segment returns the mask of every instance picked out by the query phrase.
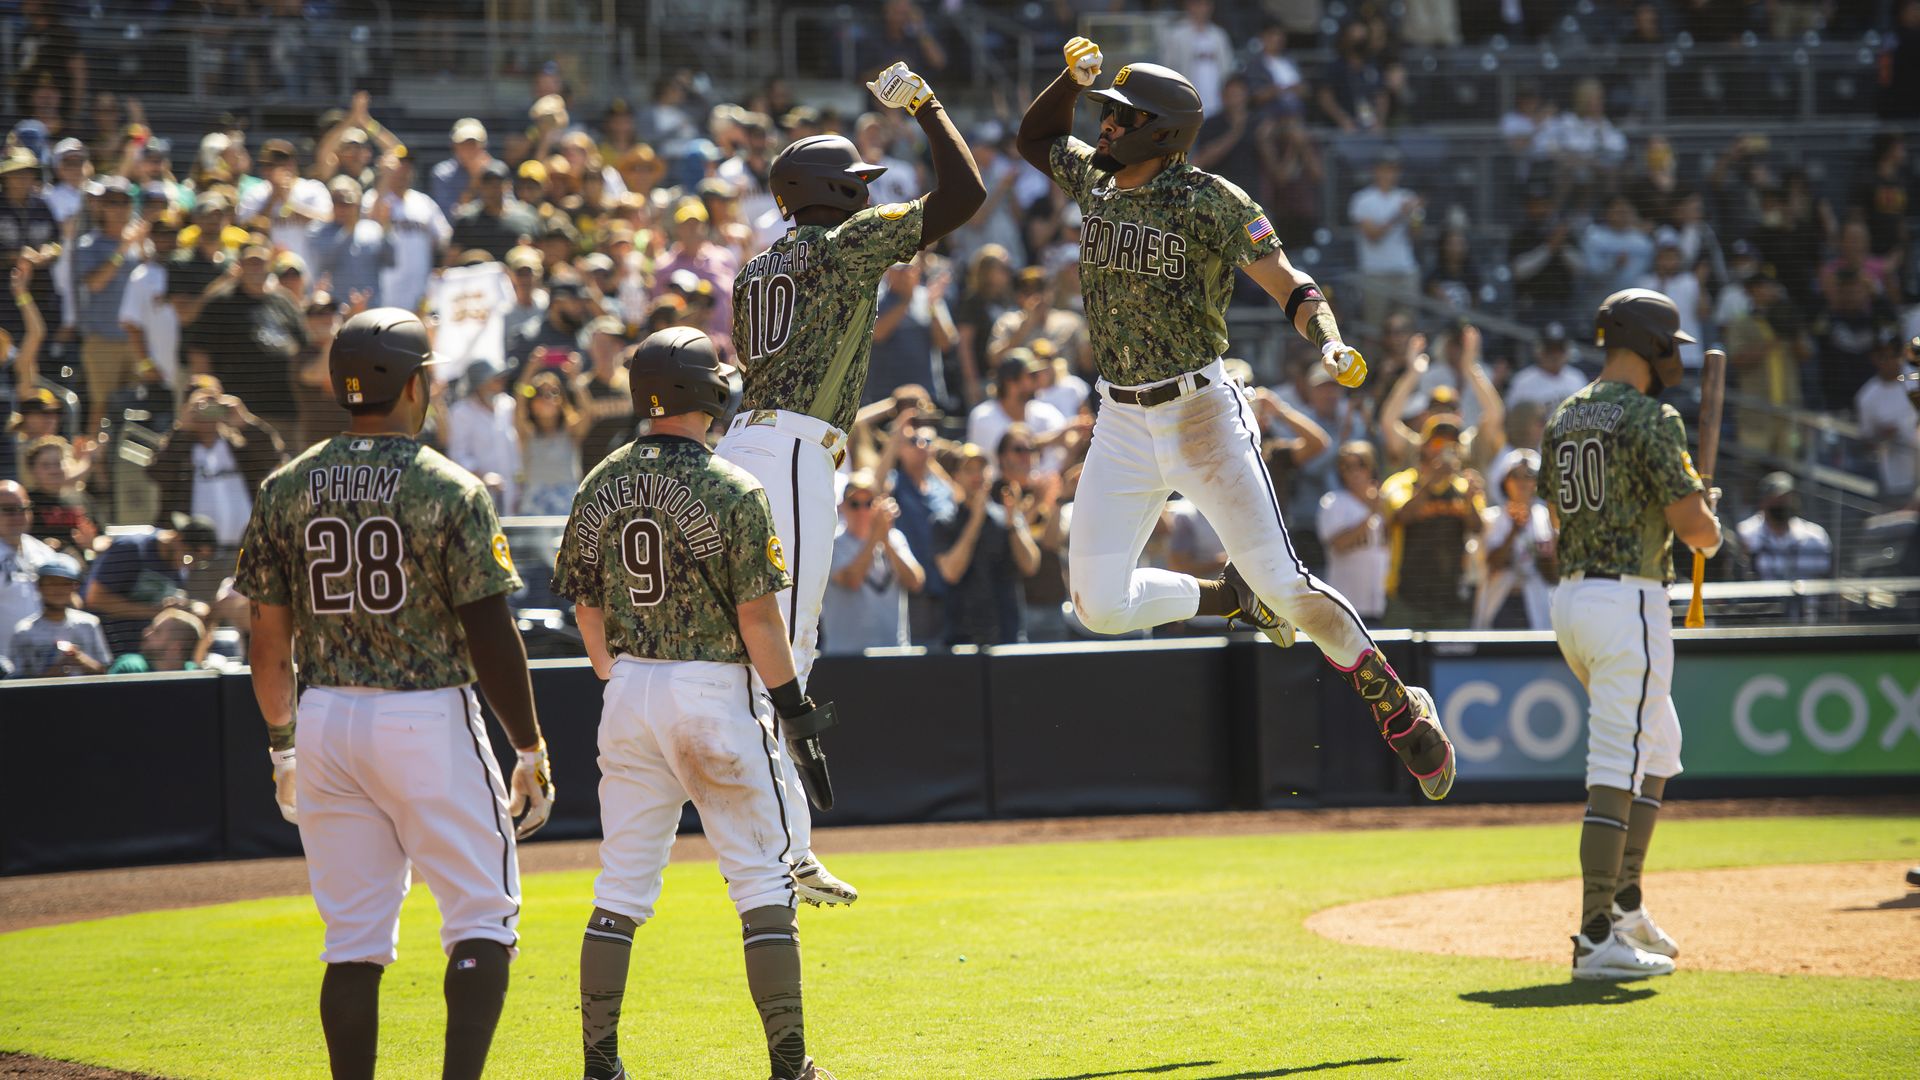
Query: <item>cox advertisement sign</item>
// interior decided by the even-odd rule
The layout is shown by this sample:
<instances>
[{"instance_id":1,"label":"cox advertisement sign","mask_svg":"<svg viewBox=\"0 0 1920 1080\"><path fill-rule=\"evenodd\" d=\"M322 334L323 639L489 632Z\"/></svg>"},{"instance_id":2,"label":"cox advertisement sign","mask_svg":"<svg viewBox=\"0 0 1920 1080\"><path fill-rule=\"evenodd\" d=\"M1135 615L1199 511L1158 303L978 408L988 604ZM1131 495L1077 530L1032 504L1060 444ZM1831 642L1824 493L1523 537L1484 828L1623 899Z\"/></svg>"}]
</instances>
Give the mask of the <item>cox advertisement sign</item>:
<instances>
[{"instance_id":1,"label":"cox advertisement sign","mask_svg":"<svg viewBox=\"0 0 1920 1080\"><path fill-rule=\"evenodd\" d=\"M1920 654L1888 651L1845 654L1767 654L1756 657L1680 656L1672 690L1683 733L1682 761L1689 775L1722 777L1920 774ZM1578 777L1584 774L1587 698L1582 688L1558 657L1434 657L1432 688L1458 752L1462 777L1492 779Z\"/></svg>"}]
</instances>

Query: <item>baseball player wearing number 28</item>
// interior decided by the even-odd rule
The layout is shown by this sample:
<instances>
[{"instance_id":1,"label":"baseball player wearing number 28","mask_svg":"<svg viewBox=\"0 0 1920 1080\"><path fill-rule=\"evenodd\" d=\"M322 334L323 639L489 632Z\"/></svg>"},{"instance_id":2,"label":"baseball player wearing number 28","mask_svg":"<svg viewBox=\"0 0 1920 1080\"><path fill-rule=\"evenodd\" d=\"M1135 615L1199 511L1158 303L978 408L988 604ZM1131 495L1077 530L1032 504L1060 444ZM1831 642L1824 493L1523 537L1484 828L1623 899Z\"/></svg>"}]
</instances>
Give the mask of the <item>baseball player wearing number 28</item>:
<instances>
[{"instance_id":1,"label":"baseball player wearing number 28","mask_svg":"<svg viewBox=\"0 0 1920 1080\"><path fill-rule=\"evenodd\" d=\"M575 601L578 625L596 673L607 680L598 737L604 842L580 962L585 1075L590 1080L625 1080L618 1049L618 1024L635 930L652 917L684 802L693 800L742 922L748 985L761 1017L774 1080L832 1080L806 1057L794 881L791 870L793 810L782 774L774 716L789 739L811 739L833 722L831 705L816 706L802 691L778 598L793 585L767 498L757 479L706 449L709 426L725 422L739 404L740 378L697 328L677 327L653 334L628 355L629 383L637 407L658 408L647 433L613 453L585 478L567 523L554 573L553 590ZM770 691L757 694L750 679L756 673Z\"/></svg>"},{"instance_id":2,"label":"baseball player wearing number 28","mask_svg":"<svg viewBox=\"0 0 1920 1080\"><path fill-rule=\"evenodd\" d=\"M1681 730L1670 692L1674 659L1667 586L1673 579L1671 544L1674 534L1710 558L1722 545L1714 504L1688 454L1685 427L1678 413L1653 396L1685 377L1676 346L1695 340L1681 330L1678 309L1669 297L1651 290L1631 289L1609 295L1596 315L1596 343L1606 350L1600 377L1558 405L1546 428L1540 488L1559 529L1558 549L1563 575L1552 605L1552 625L1564 659L1590 695L1586 784L1589 792L1580 844L1583 885L1582 921L1573 940L1572 975L1578 979L1621 979L1672 973L1678 945L1652 919L1642 904L1641 871L1667 780L1680 771Z\"/></svg>"},{"instance_id":3,"label":"baseball player wearing number 28","mask_svg":"<svg viewBox=\"0 0 1920 1080\"><path fill-rule=\"evenodd\" d=\"M396 957L400 909L416 867L428 883L441 912L447 1013L443 1078L479 1078L504 1001L521 903L515 843L546 823L554 793L532 698L524 647L506 597L521 585L486 489L477 479L416 439L428 410L431 355L425 326L410 312L383 307L349 319L332 346L331 364L336 400L352 414L349 431L312 447L263 481L243 542L235 585L252 607L250 659L254 692L268 726L278 803L299 829L314 898L326 928L320 1014L335 1080L369 1080L374 1075L380 978ZM519 754L508 798L472 687L476 680ZM295 700L294 660L308 688Z\"/></svg>"},{"instance_id":4,"label":"baseball player wearing number 28","mask_svg":"<svg viewBox=\"0 0 1920 1080\"><path fill-rule=\"evenodd\" d=\"M852 142L834 134L799 139L782 150L770 164L769 187L791 230L743 266L734 280L733 336L745 366L744 406L716 447L719 455L758 479L765 490L795 584L780 594L798 677L804 687L817 653L820 614L829 575L838 501L833 478L867 378L881 275L968 221L984 200L985 190L969 151L925 80L897 62L866 85L881 103L913 114L928 140L936 182L933 192L909 202L869 207L868 185L885 170L862 160ZM831 809L817 783L802 796L808 773L825 769L818 742L784 733L783 776L790 790L794 842L790 858L801 899L814 904L850 904L858 891L826 870L811 853L809 800L823 810ZM661 404L635 399L641 418L660 416Z\"/></svg>"},{"instance_id":5,"label":"baseball player wearing number 28","mask_svg":"<svg viewBox=\"0 0 1920 1080\"><path fill-rule=\"evenodd\" d=\"M1091 93L1103 105L1097 146L1071 136L1075 103L1100 72L1103 57L1093 42L1077 37L1065 46L1066 70L1031 104L1022 121L1016 146L1025 159L1052 177L1083 211L1080 263L1085 306L1100 374L1101 406L1078 489L1068 560L1073 604L1087 628L1116 634L1197 616L1241 617L1284 647L1303 627L1368 705L1381 734L1431 799L1444 798L1454 781L1455 758L1429 694L1400 680L1343 596L1311 575L1292 548L1261 454L1259 428L1245 389L1229 379L1220 358L1228 344L1225 317L1237 266L1282 305L1296 328L1320 347L1325 367L1345 387L1361 386L1367 370L1361 355L1342 341L1331 309L1312 280L1290 265L1263 211L1240 188L1185 161L1203 119L1199 96L1183 75L1158 65L1137 63L1119 69L1110 88ZM1176 489L1193 501L1220 536L1231 560L1216 581L1136 566L1168 494Z\"/></svg>"}]
</instances>

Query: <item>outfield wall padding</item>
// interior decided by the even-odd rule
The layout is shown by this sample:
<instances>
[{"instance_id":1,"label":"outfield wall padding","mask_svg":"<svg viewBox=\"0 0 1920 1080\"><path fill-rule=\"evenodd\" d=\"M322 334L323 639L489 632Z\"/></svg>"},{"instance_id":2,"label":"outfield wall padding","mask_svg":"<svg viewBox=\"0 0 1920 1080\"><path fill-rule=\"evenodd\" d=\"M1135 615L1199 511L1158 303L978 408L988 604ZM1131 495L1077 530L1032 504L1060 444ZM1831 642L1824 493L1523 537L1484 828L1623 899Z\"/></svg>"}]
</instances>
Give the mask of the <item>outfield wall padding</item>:
<instances>
[{"instance_id":1,"label":"outfield wall padding","mask_svg":"<svg viewBox=\"0 0 1920 1080\"><path fill-rule=\"evenodd\" d=\"M1416 786L1381 745L1372 718L1308 642L1284 651L1247 636L822 658L810 684L816 696L837 702L843 724L824 736L838 793L837 808L815 820L833 825L1418 801ZM261 719L245 674L194 673L0 683L0 757L9 781L0 787L0 875L299 853L298 833L274 809ZM1911 790L1920 774L1920 635L1909 629L1872 633L1839 632L1680 634L1677 688L1689 767L1669 792L1685 797ZM1581 798L1578 725L1585 703L1545 635L1381 634L1387 656L1408 682L1431 686L1463 752L1457 802ZM532 680L561 795L543 840L598 837L596 742L602 685L583 661L536 661ZM513 766L512 749L488 722L503 774Z\"/></svg>"}]
</instances>

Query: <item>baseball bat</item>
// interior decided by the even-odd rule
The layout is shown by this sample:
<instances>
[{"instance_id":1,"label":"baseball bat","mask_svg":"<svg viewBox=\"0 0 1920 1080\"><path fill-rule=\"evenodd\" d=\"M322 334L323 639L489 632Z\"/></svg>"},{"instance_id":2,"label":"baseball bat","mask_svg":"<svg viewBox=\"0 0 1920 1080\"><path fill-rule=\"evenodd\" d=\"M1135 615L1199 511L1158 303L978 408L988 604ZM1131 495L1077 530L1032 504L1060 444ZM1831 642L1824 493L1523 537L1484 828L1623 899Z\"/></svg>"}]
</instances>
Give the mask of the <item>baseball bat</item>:
<instances>
[{"instance_id":1,"label":"baseball bat","mask_svg":"<svg viewBox=\"0 0 1920 1080\"><path fill-rule=\"evenodd\" d=\"M1697 467L1704 485L1710 493L1713 483L1713 475L1717 467L1717 457L1724 398L1726 354L1718 348L1706 351L1702 376L1702 392L1698 434L1699 456ZM1696 550L1693 555L1692 593L1684 624L1688 628L1701 628L1704 624L1703 589L1706 561L1705 556Z\"/></svg>"}]
</instances>

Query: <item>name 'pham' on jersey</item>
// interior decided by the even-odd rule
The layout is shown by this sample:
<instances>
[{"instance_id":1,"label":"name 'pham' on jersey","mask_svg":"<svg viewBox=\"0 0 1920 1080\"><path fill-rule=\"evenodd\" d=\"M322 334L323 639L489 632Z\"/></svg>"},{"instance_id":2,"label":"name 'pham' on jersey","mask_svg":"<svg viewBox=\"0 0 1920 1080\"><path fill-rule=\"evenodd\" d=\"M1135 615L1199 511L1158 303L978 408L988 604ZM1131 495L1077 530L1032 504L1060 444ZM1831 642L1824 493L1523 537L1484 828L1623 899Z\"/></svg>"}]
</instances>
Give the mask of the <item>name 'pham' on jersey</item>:
<instances>
[{"instance_id":1,"label":"name 'pham' on jersey","mask_svg":"<svg viewBox=\"0 0 1920 1080\"><path fill-rule=\"evenodd\" d=\"M306 487L309 506L355 501L393 502L402 476L402 469L359 465L335 465L309 470Z\"/></svg>"}]
</instances>

